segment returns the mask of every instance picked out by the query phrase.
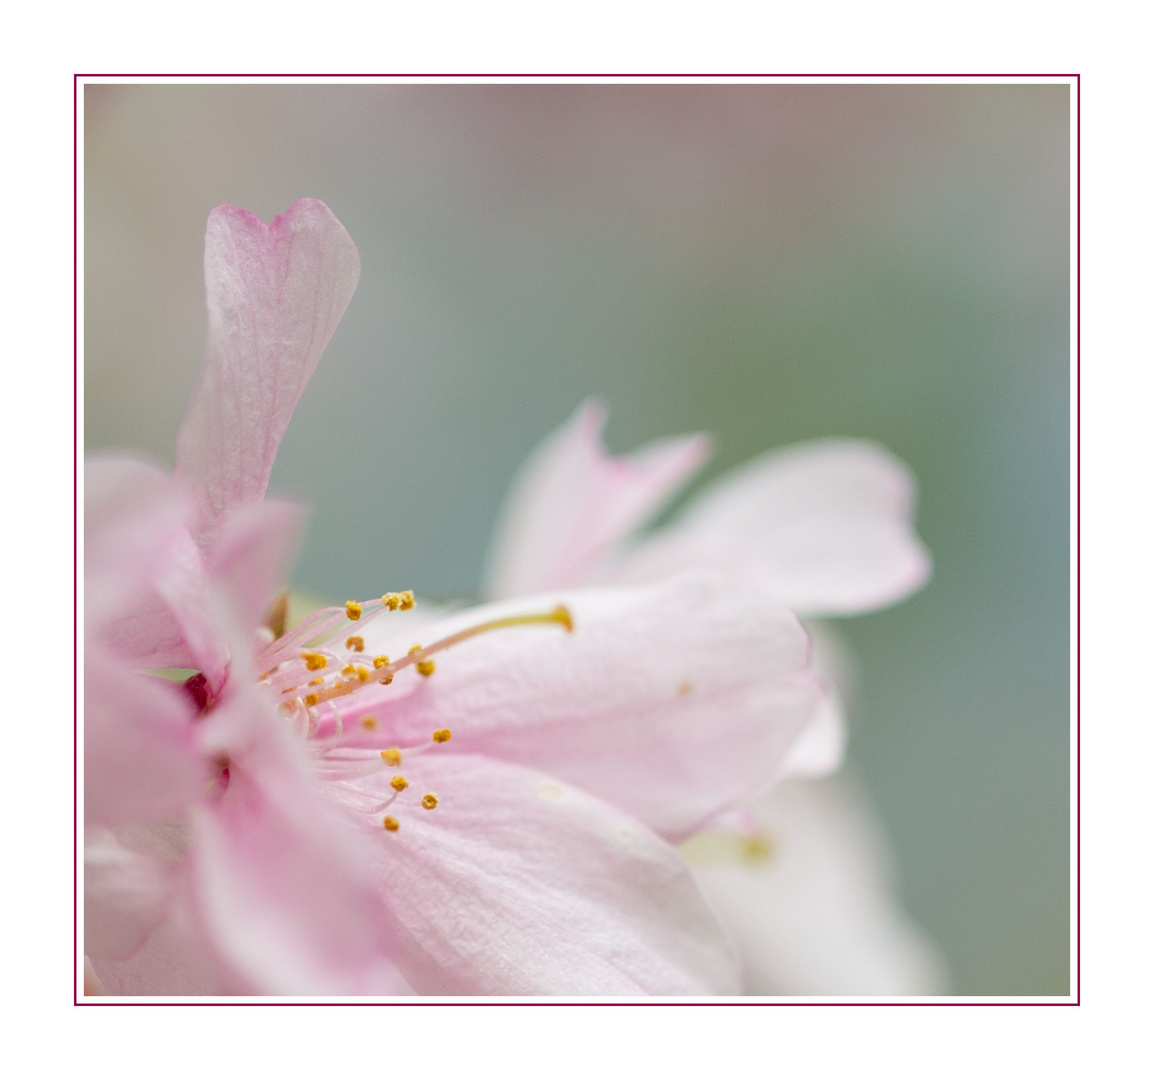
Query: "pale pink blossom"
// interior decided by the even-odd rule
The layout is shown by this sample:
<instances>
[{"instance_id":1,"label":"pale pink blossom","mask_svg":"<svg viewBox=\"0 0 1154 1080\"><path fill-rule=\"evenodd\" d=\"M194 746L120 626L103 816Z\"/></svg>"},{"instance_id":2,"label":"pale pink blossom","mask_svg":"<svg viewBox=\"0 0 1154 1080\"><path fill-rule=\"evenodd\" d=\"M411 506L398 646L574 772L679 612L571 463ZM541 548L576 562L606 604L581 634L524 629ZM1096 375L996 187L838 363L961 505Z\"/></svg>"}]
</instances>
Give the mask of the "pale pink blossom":
<instances>
[{"instance_id":1,"label":"pale pink blossom","mask_svg":"<svg viewBox=\"0 0 1154 1080\"><path fill-rule=\"evenodd\" d=\"M833 777L788 780L752 802L744 828L706 832L690 840L682 849L711 903L740 946L743 965L743 991L751 995L830 996L884 995L888 997L941 994L946 986L945 968L935 947L901 910L892 856L884 831L858 778L848 769Z\"/></svg>"},{"instance_id":2,"label":"pale pink blossom","mask_svg":"<svg viewBox=\"0 0 1154 1080\"><path fill-rule=\"evenodd\" d=\"M898 602L926 583L930 559L913 528L914 482L908 468L878 445L858 440L821 440L766 454L708 484L667 526L645 535L642 527L689 482L709 455L709 441L701 434L661 440L620 458L607 454L601 440L606 410L596 402L585 405L529 458L512 486L491 550L486 590L494 596L542 587L659 580L668 573L709 570L760 595L772 595L805 616L857 614ZM765 778L765 789L744 806L721 815L684 848L708 895L742 950L744 992L772 994L921 994L941 990L943 970L935 952L899 910L880 829L857 787L837 780L816 780L840 766L847 736L837 674L845 666L827 634L814 625L817 670L826 672L826 692L812 719Z\"/></svg>"},{"instance_id":3,"label":"pale pink blossom","mask_svg":"<svg viewBox=\"0 0 1154 1080\"><path fill-rule=\"evenodd\" d=\"M822 705L822 688L810 669L805 635L793 614L764 590L696 571L628 588L554 592L421 625L423 648L407 649L406 593L320 611L280 638L257 636L267 604L282 586L298 522L293 508L262 500L281 434L356 285L358 262L351 240L323 203L304 199L268 227L242 211L222 206L210 217L206 257L210 333L205 374L179 438L177 477L121 458L90 465L86 481L86 942L98 977L112 993L513 993L716 993L737 989L734 955L691 876L671 845L762 785ZM162 665L196 670L184 687L138 673Z\"/></svg>"}]
</instances>

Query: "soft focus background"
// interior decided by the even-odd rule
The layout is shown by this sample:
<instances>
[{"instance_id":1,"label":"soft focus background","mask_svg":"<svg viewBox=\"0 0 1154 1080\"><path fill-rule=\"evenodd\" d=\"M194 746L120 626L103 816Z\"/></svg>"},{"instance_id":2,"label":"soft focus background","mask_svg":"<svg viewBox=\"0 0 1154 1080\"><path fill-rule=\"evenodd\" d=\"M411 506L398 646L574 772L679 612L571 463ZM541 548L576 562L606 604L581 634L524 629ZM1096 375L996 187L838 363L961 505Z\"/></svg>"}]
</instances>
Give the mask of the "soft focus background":
<instances>
[{"instance_id":1,"label":"soft focus background","mask_svg":"<svg viewBox=\"0 0 1154 1080\"><path fill-rule=\"evenodd\" d=\"M610 403L609 448L621 452L655 436L707 429L719 438L709 477L769 447L824 434L873 437L910 463L920 480L919 528L936 559L932 585L902 607L841 623L859 666L851 751L893 838L907 907L945 952L957 994L1066 994L1069 989L1069 107L1065 85L868 85L88 86L85 91L85 438L88 448L135 448L171 462L176 432L198 376L205 330L201 265L205 216L217 203L235 203L269 220L304 194L325 199L361 248L360 288L288 431L273 478L273 492L305 498L315 509L296 584L338 599L404 586L446 600L475 593L491 527L516 465L590 394Z\"/></svg>"}]
</instances>

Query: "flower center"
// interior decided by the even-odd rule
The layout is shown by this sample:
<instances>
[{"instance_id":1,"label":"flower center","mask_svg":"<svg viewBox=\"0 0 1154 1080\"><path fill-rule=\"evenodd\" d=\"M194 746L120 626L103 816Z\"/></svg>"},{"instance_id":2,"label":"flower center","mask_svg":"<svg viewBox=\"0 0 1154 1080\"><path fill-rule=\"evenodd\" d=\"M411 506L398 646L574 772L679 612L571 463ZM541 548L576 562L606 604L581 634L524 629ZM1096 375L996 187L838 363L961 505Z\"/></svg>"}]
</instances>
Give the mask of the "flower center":
<instances>
[{"instance_id":1,"label":"flower center","mask_svg":"<svg viewBox=\"0 0 1154 1080\"><path fill-rule=\"evenodd\" d=\"M358 696L388 685L407 668L413 668L419 677L430 678L437 668L433 656L480 635L499 630L530 625L558 625L572 633L573 623L569 608L559 604L550 611L499 617L481 622L424 645L414 644L406 654L396 659L367 651L363 628L386 612L411 610L415 605L412 592L406 591L367 601L349 601L342 607L323 608L263 648L256 657L261 682L279 697L281 710L295 722L303 736L314 739L320 752L317 766L329 781L344 785L383 770L396 770L408 759L447 743L453 737L447 727L433 731L428 741L416 746L388 746L376 751L347 745L341 710L363 712ZM390 792L386 799L375 798L371 813L387 811L410 785L399 771L389 781ZM373 733L379 724L374 716L362 715L357 726L360 733ZM440 803L437 795L428 791L420 799L421 808L432 811ZM395 833L401 825L391 814L383 817L383 829Z\"/></svg>"}]
</instances>

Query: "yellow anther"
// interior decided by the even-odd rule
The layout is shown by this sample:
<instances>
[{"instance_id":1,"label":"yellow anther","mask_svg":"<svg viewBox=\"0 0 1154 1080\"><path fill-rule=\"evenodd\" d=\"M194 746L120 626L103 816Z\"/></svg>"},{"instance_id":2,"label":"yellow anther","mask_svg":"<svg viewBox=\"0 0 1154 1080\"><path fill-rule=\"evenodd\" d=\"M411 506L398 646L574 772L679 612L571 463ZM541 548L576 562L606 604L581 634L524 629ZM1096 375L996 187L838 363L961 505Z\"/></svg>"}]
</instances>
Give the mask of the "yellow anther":
<instances>
[{"instance_id":1,"label":"yellow anther","mask_svg":"<svg viewBox=\"0 0 1154 1080\"><path fill-rule=\"evenodd\" d=\"M357 601L346 601L346 613L348 618L353 621L359 620L362 613L362 607Z\"/></svg>"},{"instance_id":2,"label":"yellow anther","mask_svg":"<svg viewBox=\"0 0 1154 1080\"><path fill-rule=\"evenodd\" d=\"M400 605L401 601L400 594L389 592L381 596L382 603L391 611L396 611Z\"/></svg>"},{"instance_id":3,"label":"yellow anther","mask_svg":"<svg viewBox=\"0 0 1154 1080\"><path fill-rule=\"evenodd\" d=\"M363 652L365 647L363 637L354 635L347 638L345 644L348 649L357 652Z\"/></svg>"},{"instance_id":4,"label":"yellow anther","mask_svg":"<svg viewBox=\"0 0 1154 1080\"><path fill-rule=\"evenodd\" d=\"M378 669L387 665L391 662L387 655L382 654L374 657L373 662L374 668Z\"/></svg>"},{"instance_id":5,"label":"yellow anther","mask_svg":"<svg viewBox=\"0 0 1154 1080\"><path fill-rule=\"evenodd\" d=\"M355 670L358 679L362 682L368 682L372 676L370 670L366 667L358 665Z\"/></svg>"},{"instance_id":6,"label":"yellow anther","mask_svg":"<svg viewBox=\"0 0 1154 1080\"><path fill-rule=\"evenodd\" d=\"M313 707L317 705L319 701L319 696L315 693L307 694L304 699L305 706Z\"/></svg>"},{"instance_id":7,"label":"yellow anther","mask_svg":"<svg viewBox=\"0 0 1154 1080\"><path fill-rule=\"evenodd\" d=\"M391 673L387 675L382 677L377 680L378 684L386 686L391 684L394 677Z\"/></svg>"},{"instance_id":8,"label":"yellow anther","mask_svg":"<svg viewBox=\"0 0 1154 1080\"><path fill-rule=\"evenodd\" d=\"M422 646L418 643L411 646L408 651L408 655L412 655L421 651Z\"/></svg>"},{"instance_id":9,"label":"yellow anther","mask_svg":"<svg viewBox=\"0 0 1154 1080\"><path fill-rule=\"evenodd\" d=\"M372 716L365 716L360 721L360 726L367 731L372 731L376 729L378 725L378 722L376 718Z\"/></svg>"},{"instance_id":10,"label":"yellow anther","mask_svg":"<svg viewBox=\"0 0 1154 1080\"><path fill-rule=\"evenodd\" d=\"M315 671L327 667L328 661L326 657L322 654L314 652L302 652L301 657L305 662L307 669L311 671Z\"/></svg>"},{"instance_id":11,"label":"yellow anther","mask_svg":"<svg viewBox=\"0 0 1154 1080\"><path fill-rule=\"evenodd\" d=\"M318 677L309 681L308 685L313 686L323 685L324 681L325 681L324 677Z\"/></svg>"},{"instance_id":12,"label":"yellow anther","mask_svg":"<svg viewBox=\"0 0 1154 1080\"><path fill-rule=\"evenodd\" d=\"M452 736L451 731L446 728L444 729L438 729L434 732L432 737L434 742L439 744L444 743L450 740Z\"/></svg>"},{"instance_id":13,"label":"yellow anther","mask_svg":"<svg viewBox=\"0 0 1154 1080\"><path fill-rule=\"evenodd\" d=\"M341 669L341 675L350 675L354 674L356 669L351 663Z\"/></svg>"},{"instance_id":14,"label":"yellow anther","mask_svg":"<svg viewBox=\"0 0 1154 1080\"><path fill-rule=\"evenodd\" d=\"M392 767L396 767L400 764L402 757L400 750L395 748L390 748L380 751L380 754L385 763Z\"/></svg>"},{"instance_id":15,"label":"yellow anther","mask_svg":"<svg viewBox=\"0 0 1154 1080\"><path fill-rule=\"evenodd\" d=\"M405 590L400 595L400 610L407 611L415 607L414 593L410 590Z\"/></svg>"},{"instance_id":16,"label":"yellow anther","mask_svg":"<svg viewBox=\"0 0 1154 1080\"><path fill-rule=\"evenodd\" d=\"M432 660L425 660L417 663L416 668L419 674L425 677L431 676L435 670L435 662Z\"/></svg>"},{"instance_id":17,"label":"yellow anther","mask_svg":"<svg viewBox=\"0 0 1154 1080\"><path fill-rule=\"evenodd\" d=\"M422 806L427 810L433 810L438 804L438 799L436 795L432 793L427 793L421 798Z\"/></svg>"},{"instance_id":18,"label":"yellow anther","mask_svg":"<svg viewBox=\"0 0 1154 1080\"><path fill-rule=\"evenodd\" d=\"M409 785L408 781L402 776L399 775L392 778L390 784L396 792L400 792L406 789Z\"/></svg>"},{"instance_id":19,"label":"yellow anther","mask_svg":"<svg viewBox=\"0 0 1154 1080\"><path fill-rule=\"evenodd\" d=\"M383 826L385 830L392 832L398 831L399 827L399 823L397 819L390 815L386 815L383 820Z\"/></svg>"}]
</instances>

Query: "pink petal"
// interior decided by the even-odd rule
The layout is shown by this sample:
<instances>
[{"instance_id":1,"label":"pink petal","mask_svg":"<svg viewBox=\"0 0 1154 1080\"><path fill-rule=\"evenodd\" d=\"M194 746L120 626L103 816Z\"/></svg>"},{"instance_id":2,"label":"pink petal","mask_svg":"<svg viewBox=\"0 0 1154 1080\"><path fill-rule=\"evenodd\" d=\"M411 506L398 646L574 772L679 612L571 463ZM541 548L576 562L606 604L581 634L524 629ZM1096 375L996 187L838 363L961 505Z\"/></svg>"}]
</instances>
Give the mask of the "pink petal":
<instances>
[{"instance_id":1,"label":"pink petal","mask_svg":"<svg viewBox=\"0 0 1154 1080\"><path fill-rule=\"evenodd\" d=\"M85 471L85 633L105 646L124 661L140 668L188 667L203 670L215 687L221 682L230 655L209 605L209 580L202 555L189 530L195 514L192 500L178 483L154 467L128 459L107 458L88 462Z\"/></svg>"},{"instance_id":2,"label":"pink petal","mask_svg":"<svg viewBox=\"0 0 1154 1080\"><path fill-rule=\"evenodd\" d=\"M84 950L94 958L125 959L140 949L148 936L166 918L174 882L172 867L164 862L123 846L109 830L91 825L85 828L84 867Z\"/></svg>"},{"instance_id":3,"label":"pink petal","mask_svg":"<svg viewBox=\"0 0 1154 1080\"><path fill-rule=\"evenodd\" d=\"M251 504L229 514L222 520L220 534L208 558L214 596L213 608L218 622L225 621L230 625L233 644L234 663L245 663L251 650L253 629L260 626L271 601L286 589L288 574L306 514L302 507L279 501L267 501Z\"/></svg>"},{"instance_id":4,"label":"pink petal","mask_svg":"<svg viewBox=\"0 0 1154 1080\"><path fill-rule=\"evenodd\" d=\"M758 840L701 836L683 848L706 894L741 948L746 993L770 995L916 995L944 993L945 977L941 959L922 933L907 919L897 900L890 860L881 828L861 791L843 775L833 779L782 784L755 807L760 827Z\"/></svg>"},{"instance_id":5,"label":"pink petal","mask_svg":"<svg viewBox=\"0 0 1154 1080\"><path fill-rule=\"evenodd\" d=\"M469 755L432 753L404 766L413 787L388 810L401 823L397 833L386 832L370 804L391 792L386 772L358 782L365 797L345 796L348 807L376 831L378 889L398 948L398 963L418 994L710 994L735 992L735 969L728 944L676 852L628 815L536 771ZM436 792L441 800L433 812L422 809L418 793Z\"/></svg>"},{"instance_id":6,"label":"pink petal","mask_svg":"<svg viewBox=\"0 0 1154 1080\"><path fill-rule=\"evenodd\" d=\"M189 527L195 515L191 501L171 477L152 466L126 458L102 458L85 463L85 632L96 636L121 657L141 667L191 666L194 662L183 631L156 588L162 569L186 564L183 555L191 545Z\"/></svg>"},{"instance_id":7,"label":"pink petal","mask_svg":"<svg viewBox=\"0 0 1154 1080\"><path fill-rule=\"evenodd\" d=\"M607 413L601 404L589 402L532 454L514 481L496 531L487 579L486 594L493 597L513 596L546 589L588 584L595 568L610 550L658 512L703 464L711 449L707 436L693 435L656 441L625 457L608 456L600 439Z\"/></svg>"},{"instance_id":8,"label":"pink petal","mask_svg":"<svg viewBox=\"0 0 1154 1080\"><path fill-rule=\"evenodd\" d=\"M767 454L728 474L705 489L670 527L641 546L626 565L621 576L630 580L647 580L687 566L708 565L758 580L790 607L806 615L847 615L875 609L901 600L922 586L930 575L930 559L912 527L914 483L908 468L878 445L854 440L822 440Z\"/></svg>"},{"instance_id":9,"label":"pink petal","mask_svg":"<svg viewBox=\"0 0 1154 1080\"><path fill-rule=\"evenodd\" d=\"M84 775L85 819L109 824L160 819L179 811L198 793L205 781L202 759L197 748L193 704L179 684L137 673L94 642L88 642L85 650Z\"/></svg>"},{"instance_id":10,"label":"pink petal","mask_svg":"<svg viewBox=\"0 0 1154 1080\"><path fill-rule=\"evenodd\" d=\"M217 951L256 992L273 994L396 993L406 990L388 959L391 951L367 865L372 850L364 837L352 834L345 819L323 799L310 774L302 744L291 737L256 690L247 687L214 713L206 740L221 739L221 750L230 760L227 790L194 818L192 868L197 915ZM230 709L245 715L238 719L225 716Z\"/></svg>"},{"instance_id":11,"label":"pink petal","mask_svg":"<svg viewBox=\"0 0 1154 1080\"><path fill-rule=\"evenodd\" d=\"M200 537L210 537L225 510L260 499L264 494L278 446L297 403L355 290L360 270L359 253L345 230L322 201L302 198L268 226L247 212L231 206L219 206L209 217L206 238L205 267L209 321L208 350L202 379L179 436L177 451L178 472L196 493L200 504Z\"/></svg>"},{"instance_id":12,"label":"pink petal","mask_svg":"<svg viewBox=\"0 0 1154 1080\"><path fill-rule=\"evenodd\" d=\"M821 685L808 666L808 640L793 614L755 587L724 585L709 575L686 575L645 588L577 591L562 597L572 612L574 632L538 626L501 630L471 640L438 657L436 673L421 685L400 677L360 708L378 716L382 730L401 744L427 743L434 729L450 728L454 747L522 763L564 778L640 817L661 834L678 840L735 800L754 794L776 775L791 744L815 714L822 697ZM424 641L498 615L550 610L560 597L549 594L467 612L425 633Z\"/></svg>"}]
</instances>

